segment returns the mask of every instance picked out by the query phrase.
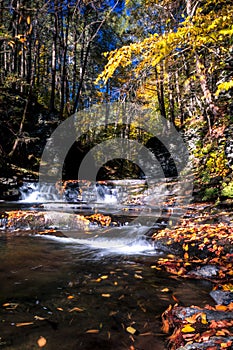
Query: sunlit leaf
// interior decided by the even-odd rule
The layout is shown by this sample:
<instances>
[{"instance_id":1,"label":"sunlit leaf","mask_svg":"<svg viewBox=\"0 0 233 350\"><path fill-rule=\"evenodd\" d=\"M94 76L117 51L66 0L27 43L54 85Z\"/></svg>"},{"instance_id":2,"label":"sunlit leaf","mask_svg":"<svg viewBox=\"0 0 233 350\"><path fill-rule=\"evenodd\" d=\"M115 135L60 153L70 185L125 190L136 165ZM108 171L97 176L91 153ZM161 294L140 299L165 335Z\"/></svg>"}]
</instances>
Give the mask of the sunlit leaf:
<instances>
[{"instance_id":1,"label":"sunlit leaf","mask_svg":"<svg viewBox=\"0 0 233 350\"><path fill-rule=\"evenodd\" d=\"M41 348L45 346L47 342L46 337L45 339L42 335L37 341L38 346Z\"/></svg>"},{"instance_id":2,"label":"sunlit leaf","mask_svg":"<svg viewBox=\"0 0 233 350\"><path fill-rule=\"evenodd\" d=\"M185 325L181 330L183 333L188 333L196 331L195 330L195 328L194 328L189 324Z\"/></svg>"},{"instance_id":3,"label":"sunlit leaf","mask_svg":"<svg viewBox=\"0 0 233 350\"><path fill-rule=\"evenodd\" d=\"M226 311L227 310L227 306L223 305L217 305L215 306L216 310L221 311Z\"/></svg>"},{"instance_id":4,"label":"sunlit leaf","mask_svg":"<svg viewBox=\"0 0 233 350\"><path fill-rule=\"evenodd\" d=\"M133 335L137 333L137 331L134 327L130 326L129 325L126 329L127 332Z\"/></svg>"}]
</instances>

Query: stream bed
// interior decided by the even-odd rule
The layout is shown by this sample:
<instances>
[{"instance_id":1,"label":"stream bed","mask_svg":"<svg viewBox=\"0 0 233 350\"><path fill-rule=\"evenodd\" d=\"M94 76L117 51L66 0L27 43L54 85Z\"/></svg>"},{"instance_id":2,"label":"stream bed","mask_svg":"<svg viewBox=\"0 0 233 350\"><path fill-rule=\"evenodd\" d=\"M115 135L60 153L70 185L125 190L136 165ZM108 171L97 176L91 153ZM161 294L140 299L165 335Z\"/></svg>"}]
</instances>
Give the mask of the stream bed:
<instances>
[{"instance_id":1,"label":"stream bed","mask_svg":"<svg viewBox=\"0 0 233 350\"><path fill-rule=\"evenodd\" d=\"M193 304L202 307L213 302L209 294L212 288L212 282L188 279L172 275L157 268L154 263L161 257L169 253L142 237L146 229L135 220L140 207L133 205L119 205L113 201L115 210L114 215L124 226L99 228L98 224L87 230L82 227L71 230L66 228L62 231L68 237L57 237L49 235L30 234L30 230L21 228L6 232L2 229L0 237L0 330L0 348L8 350L22 350L44 348L50 350L90 350L125 350L161 350L167 348L166 343L167 336L161 330L161 315L168 306L179 301L179 305L189 306ZM65 216L61 203L47 203L46 211L40 204L28 203L25 199L21 202L14 203L0 202L1 211L24 210L44 210L49 213L61 217ZM71 205L66 204L65 213L71 211L72 215L100 213L109 215L114 210L103 201L96 206L79 203ZM156 204L143 211L144 219L143 224L158 214ZM168 210L164 210L164 219L168 216Z\"/></svg>"},{"instance_id":2,"label":"stream bed","mask_svg":"<svg viewBox=\"0 0 233 350\"><path fill-rule=\"evenodd\" d=\"M209 293L211 289L211 283L204 281L195 281L172 277L153 268L153 263L158 256L158 252L147 251L139 253L125 254L109 253L105 250L93 249L63 239L47 237L13 237L9 239L0 238L0 277L1 281L0 296L1 338L0 346L6 349L24 350L29 349L38 349L37 341L43 336L46 340L46 349L120 349L136 349L155 350L166 349L165 337L161 330L161 313L167 308L170 303L174 303L174 295L182 305L197 305L202 306L212 302ZM130 326L135 330L135 335L127 331Z\"/></svg>"}]
</instances>

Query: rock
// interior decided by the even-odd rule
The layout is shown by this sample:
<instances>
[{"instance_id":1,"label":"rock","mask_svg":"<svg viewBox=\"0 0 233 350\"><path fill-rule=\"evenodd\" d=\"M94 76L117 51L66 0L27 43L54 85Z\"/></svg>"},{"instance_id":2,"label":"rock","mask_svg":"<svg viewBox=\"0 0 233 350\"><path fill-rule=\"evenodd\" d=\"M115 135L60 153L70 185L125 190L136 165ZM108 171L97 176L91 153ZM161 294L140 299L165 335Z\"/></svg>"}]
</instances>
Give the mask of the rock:
<instances>
[{"instance_id":1,"label":"rock","mask_svg":"<svg viewBox=\"0 0 233 350\"><path fill-rule=\"evenodd\" d=\"M188 317L190 317L198 313L200 313L201 309L194 306L189 307L185 307L177 306L172 312L173 317L175 316L177 319L184 320ZM233 312L229 311L230 312L225 312L214 310L202 309L202 310L206 315L208 321L215 320L215 321L226 320L232 320L233 318Z\"/></svg>"},{"instance_id":2,"label":"rock","mask_svg":"<svg viewBox=\"0 0 233 350\"><path fill-rule=\"evenodd\" d=\"M226 343L233 340L233 337L229 336L231 337L212 337L211 340L205 342L199 343L194 343L185 345L178 348L175 350L208 350L212 348L217 350L219 349L223 349L220 346L221 343ZM228 348L229 350L229 347Z\"/></svg>"},{"instance_id":3,"label":"rock","mask_svg":"<svg viewBox=\"0 0 233 350\"><path fill-rule=\"evenodd\" d=\"M208 278L212 278L218 276L218 274L219 268L217 266L213 265L205 265L205 266L198 268L195 270L190 271L189 274L190 275L197 277Z\"/></svg>"},{"instance_id":4,"label":"rock","mask_svg":"<svg viewBox=\"0 0 233 350\"><path fill-rule=\"evenodd\" d=\"M227 291L218 290L214 290L210 292L210 295L217 304L222 305L229 305L232 301L233 303L233 292Z\"/></svg>"}]
</instances>

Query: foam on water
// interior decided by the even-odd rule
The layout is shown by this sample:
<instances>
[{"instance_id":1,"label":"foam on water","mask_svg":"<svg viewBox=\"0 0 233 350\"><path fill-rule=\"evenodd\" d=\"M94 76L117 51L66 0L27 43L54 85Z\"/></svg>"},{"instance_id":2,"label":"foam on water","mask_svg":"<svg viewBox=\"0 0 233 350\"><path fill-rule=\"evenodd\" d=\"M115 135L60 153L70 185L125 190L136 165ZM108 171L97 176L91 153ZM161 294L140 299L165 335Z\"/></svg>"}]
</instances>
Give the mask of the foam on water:
<instances>
[{"instance_id":1,"label":"foam on water","mask_svg":"<svg viewBox=\"0 0 233 350\"><path fill-rule=\"evenodd\" d=\"M68 237L57 237L49 235L44 235L39 237L43 237L71 246L74 250L75 248L82 249L86 249L90 251L96 250L102 255L107 255L122 254L127 255L142 254L146 254L155 252L153 244L145 239L144 235L148 228L146 227L140 227L140 228L132 226L133 227L128 227L110 228L108 232L108 236L106 238L106 230L98 230L89 235L81 231L66 232Z\"/></svg>"},{"instance_id":2,"label":"foam on water","mask_svg":"<svg viewBox=\"0 0 233 350\"><path fill-rule=\"evenodd\" d=\"M48 235L44 235L43 238L54 240L60 243L69 245L72 249L76 249L94 251L98 250L98 252L101 256L110 255L114 255L118 254L123 255L140 255L156 253L154 246L148 242L144 239L133 241L119 239L114 241L114 245L112 240L104 239L84 239L61 237L57 237Z\"/></svg>"}]
</instances>

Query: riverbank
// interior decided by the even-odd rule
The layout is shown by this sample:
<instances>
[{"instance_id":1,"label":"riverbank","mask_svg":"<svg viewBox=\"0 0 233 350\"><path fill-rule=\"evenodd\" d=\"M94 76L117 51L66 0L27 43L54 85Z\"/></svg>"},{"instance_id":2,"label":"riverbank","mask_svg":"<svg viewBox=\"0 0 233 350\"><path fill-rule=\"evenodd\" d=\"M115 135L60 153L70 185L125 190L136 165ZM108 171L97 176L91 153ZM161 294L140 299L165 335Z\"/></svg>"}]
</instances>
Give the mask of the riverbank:
<instances>
[{"instance_id":1,"label":"riverbank","mask_svg":"<svg viewBox=\"0 0 233 350\"><path fill-rule=\"evenodd\" d=\"M210 294L215 304L214 306L207 305L202 308L194 305L187 307L182 306L182 304L175 296L174 301L162 315L163 330L168 336L166 345L168 349L175 350L189 350L198 349L207 350L232 349L233 337L233 286L232 282L233 270L233 228L232 224L233 212L229 204L223 210L213 205L197 206L189 207L187 214L188 218L182 219L178 227L161 230L155 233L152 237L156 244L160 243L167 246L170 251L167 256L159 259L153 267L159 270L165 271L172 276L179 278L211 281L213 289Z\"/></svg>"}]
</instances>

